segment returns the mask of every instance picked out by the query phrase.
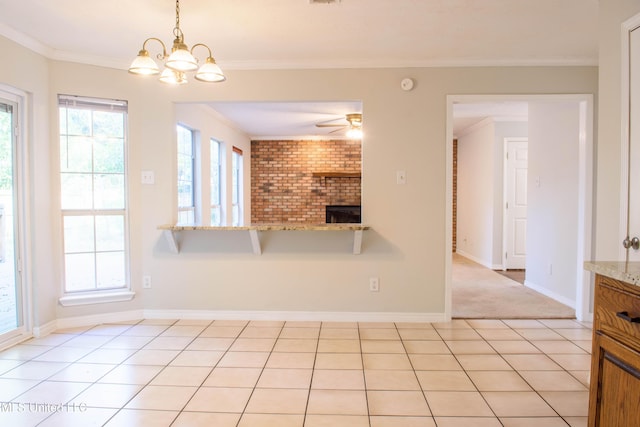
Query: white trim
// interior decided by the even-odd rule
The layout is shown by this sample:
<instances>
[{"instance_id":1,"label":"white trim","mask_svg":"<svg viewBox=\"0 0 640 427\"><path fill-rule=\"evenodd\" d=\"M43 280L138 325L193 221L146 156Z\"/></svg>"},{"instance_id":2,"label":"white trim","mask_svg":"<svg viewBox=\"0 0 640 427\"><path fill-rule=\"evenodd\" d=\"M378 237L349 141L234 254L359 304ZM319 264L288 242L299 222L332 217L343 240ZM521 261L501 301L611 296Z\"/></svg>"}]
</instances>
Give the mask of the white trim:
<instances>
[{"instance_id":1,"label":"white trim","mask_svg":"<svg viewBox=\"0 0 640 427\"><path fill-rule=\"evenodd\" d=\"M422 59L357 59L327 61L323 60L291 60L283 61L279 60L217 61L221 68L228 70L253 70L314 69L400 68L475 67L568 66L598 66L598 58L590 56L580 56L566 57L535 58L498 58L488 59L466 58ZM53 49L30 37L0 22L0 35L49 59L104 67L125 70L129 68L131 59L120 59Z\"/></svg>"},{"instance_id":2,"label":"white trim","mask_svg":"<svg viewBox=\"0 0 640 427\"><path fill-rule=\"evenodd\" d=\"M16 138L16 150L17 158L15 162L18 168L18 174L14 189L14 201L17 206L18 220L18 229L14 239L18 246L15 256L19 256L19 266L21 270L20 285L21 316L22 326L16 329L20 337L10 338L10 341L27 339L31 336L33 321L33 292L31 278L31 270L33 266L27 261L32 259L31 230L31 222L26 219L30 217L30 179L31 173L30 169L31 161L30 157L31 149L31 117L26 113L30 110L29 96L26 92L11 86L0 84L0 96L16 104L16 111L18 134Z\"/></svg>"},{"instance_id":3,"label":"white trim","mask_svg":"<svg viewBox=\"0 0 640 427\"><path fill-rule=\"evenodd\" d=\"M54 321L55 325L55 329L62 329L110 323L116 323L120 322L140 320L144 319L143 312L142 310L130 310L132 311L105 313L101 314L63 318L58 319Z\"/></svg>"},{"instance_id":4,"label":"white trim","mask_svg":"<svg viewBox=\"0 0 640 427\"><path fill-rule=\"evenodd\" d=\"M579 141L579 175L579 203L578 234L584 234L578 238L577 268L578 272L576 278L576 301L571 303L571 307L577 307L576 316L579 321L586 321L592 318L592 307L590 299L591 281L591 276L583 271L584 262L591 259L593 251L593 243L591 238L593 227L593 202L592 198L593 184L593 94L541 94L537 95L447 95L446 99L447 107L446 131L445 140L447 156L445 160L448 163L453 161L449 151L453 143L453 131L452 127L454 103L520 101L528 102L543 101L575 101L580 104L581 111L580 124L585 129L580 129L581 134ZM444 241L448 244L445 248L447 254L451 253L451 224L450 220L452 199L452 169L447 166L446 185L446 229L447 237ZM450 299L452 290L452 274L449 268L445 268L445 314L450 318L452 310ZM558 301L565 303L566 298L558 295ZM451 260L447 259L446 265L450 265ZM541 293L549 292L536 289ZM640 22L640 14L637 21ZM555 299L553 295L547 295Z\"/></svg>"},{"instance_id":5,"label":"white trim","mask_svg":"<svg viewBox=\"0 0 640 427\"><path fill-rule=\"evenodd\" d=\"M135 297L135 292L127 290L119 290L117 291L102 292L98 291L90 291L86 293L78 294L68 294L58 299L60 304L61 305L66 307L71 306L105 303L108 303L130 301Z\"/></svg>"},{"instance_id":6,"label":"white trim","mask_svg":"<svg viewBox=\"0 0 640 427\"><path fill-rule=\"evenodd\" d=\"M576 264L576 298L575 302L576 318L582 321L593 321L593 312L592 289L594 289L594 281L591 274L584 269L584 263L593 259L593 246L592 242L593 226L593 142L593 97L591 96L586 100L579 103L579 123L580 131L578 145L578 207L580 214L577 223L577 246L578 250Z\"/></svg>"},{"instance_id":7,"label":"white trim","mask_svg":"<svg viewBox=\"0 0 640 427\"><path fill-rule=\"evenodd\" d=\"M446 321L450 321L452 317L452 267L453 257L452 253L453 249L453 153L453 143L454 139L453 130L453 120L449 119L453 117L453 102L449 102L449 97L447 97L446 110L447 118L445 122L446 133L445 150L445 171L446 175L445 196L445 245L444 249L445 257L444 271L445 277L444 309Z\"/></svg>"},{"instance_id":8,"label":"white trim","mask_svg":"<svg viewBox=\"0 0 640 427\"><path fill-rule=\"evenodd\" d=\"M27 340L33 336L31 334L27 334L22 327L21 330L16 330L15 333L8 336L0 342L0 351L9 348Z\"/></svg>"},{"instance_id":9,"label":"white trim","mask_svg":"<svg viewBox=\"0 0 640 427\"><path fill-rule=\"evenodd\" d=\"M502 270L502 266L500 265L493 265L486 261L476 257L464 251L465 250L456 249L456 253L472 261L485 267L493 270L497 269Z\"/></svg>"},{"instance_id":10,"label":"white trim","mask_svg":"<svg viewBox=\"0 0 640 427\"><path fill-rule=\"evenodd\" d=\"M37 326L33 328L33 336L37 338L43 337L52 333L57 329L59 328L58 324L56 320L49 322L41 326Z\"/></svg>"},{"instance_id":11,"label":"white trim","mask_svg":"<svg viewBox=\"0 0 640 427\"><path fill-rule=\"evenodd\" d=\"M528 280L525 279L524 286L529 288L537 292L555 300L574 309L577 307L574 301L554 292L551 291L547 288L538 285Z\"/></svg>"},{"instance_id":12,"label":"white trim","mask_svg":"<svg viewBox=\"0 0 640 427\"><path fill-rule=\"evenodd\" d=\"M308 312L286 311L226 311L204 310L132 310L130 311L118 312L63 318L55 320L34 328L34 337L43 337L59 329L63 329L111 323L115 323L148 319L177 319L224 320L268 320L291 321L318 321L331 322L335 321L362 322L413 322L436 323L448 321L444 313L411 313L389 312Z\"/></svg>"},{"instance_id":13,"label":"white trim","mask_svg":"<svg viewBox=\"0 0 640 427\"><path fill-rule=\"evenodd\" d=\"M640 27L640 14L637 14L621 24L621 90L620 95L621 108L620 112L621 120L620 188L620 213L619 234L620 238L619 251L619 260L627 260L628 253L621 243L627 235L628 231L628 210L629 182L630 120L630 59L629 55L630 43L630 32L639 27Z\"/></svg>"},{"instance_id":14,"label":"white trim","mask_svg":"<svg viewBox=\"0 0 640 427\"><path fill-rule=\"evenodd\" d=\"M204 310L143 310L144 318L149 319L187 319L220 320L270 320L293 321L322 321L329 322L333 321L356 322L423 322L430 323L443 322L447 320L445 313L415 313L393 312L341 312L273 311L226 311Z\"/></svg>"}]
</instances>

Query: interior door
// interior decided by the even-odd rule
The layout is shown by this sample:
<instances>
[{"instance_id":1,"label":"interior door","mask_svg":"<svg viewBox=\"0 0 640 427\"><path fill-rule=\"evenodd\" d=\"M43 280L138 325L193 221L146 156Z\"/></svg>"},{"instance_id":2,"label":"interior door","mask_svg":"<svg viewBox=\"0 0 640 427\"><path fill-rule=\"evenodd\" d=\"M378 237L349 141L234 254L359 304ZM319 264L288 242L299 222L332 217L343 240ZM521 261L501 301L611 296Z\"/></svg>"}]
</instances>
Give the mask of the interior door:
<instances>
[{"instance_id":1,"label":"interior door","mask_svg":"<svg viewBox=\"0 0 640 427\"><path fill-rule=\"evenodd\" d=\"M23 332L22 298L19 220L18 166L19 162L17 130L17 108L18 104L10 99L3 98L3 92L0 92L0 344L13 338Z\"/></svg>"},{"instance_id":2,"label":"interior door","mask_svg":"<svg viewBox=\"0 0 640 427\"><path fill-rule=\"evenodd\" d=\"M629 79L628 110L629 147L628 172L628 196L627 231L622 243L627 251L626 257L631 261L640 261L640 27L636 26L629 31L628 67Z\"/></svg>"},{"instance_id":3,"label":"interior door","mask_svg":"<svg viewBox=\"0 0 640 427\"><path fill-rule=\"evenodd\" d=\"M504 269L524 269L526 265L526 240L527 218L527 185L528 163L528 138L505 138L505 145L506 152L505 161L505 245Z\"/></svg>"}]
</instances>

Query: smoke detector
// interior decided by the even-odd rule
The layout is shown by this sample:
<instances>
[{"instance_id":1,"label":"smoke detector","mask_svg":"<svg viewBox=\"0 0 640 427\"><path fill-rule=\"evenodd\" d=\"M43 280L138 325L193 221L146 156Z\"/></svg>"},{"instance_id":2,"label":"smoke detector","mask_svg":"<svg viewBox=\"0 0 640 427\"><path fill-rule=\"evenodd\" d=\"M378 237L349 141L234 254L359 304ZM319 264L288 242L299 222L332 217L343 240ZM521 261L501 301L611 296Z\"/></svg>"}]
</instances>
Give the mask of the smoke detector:
<instances>
[{"instance_id":1,"label":"smoke detector","mask_svg":"<svg viewBox=\"0 0 640 427\"><path fill-rule=\"evenodd\" d=\"M325 4L338 3L342 0L310 0L308 1L312 4Z\"/></svg>"}]
</instances>

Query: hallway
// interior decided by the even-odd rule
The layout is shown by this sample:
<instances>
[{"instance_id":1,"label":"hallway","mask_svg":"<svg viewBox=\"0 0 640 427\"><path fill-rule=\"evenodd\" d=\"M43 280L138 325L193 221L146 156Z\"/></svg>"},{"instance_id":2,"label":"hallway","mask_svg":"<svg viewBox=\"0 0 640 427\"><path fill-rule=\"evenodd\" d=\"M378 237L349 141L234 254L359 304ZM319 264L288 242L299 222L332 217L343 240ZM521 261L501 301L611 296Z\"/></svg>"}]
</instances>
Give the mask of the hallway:
<instances>
[{"instance_id":1,"label":"hallway","mask_svg":"<svg viewBox=\"0 0 640 427\"><path fill-rule=\"evenodd\" d=\"M466 258L454 253L452 265L452 318L482 318L523 319L548 318L575 318L575 310L503 276L489 269Z\"/></svg>"}]
</instances>

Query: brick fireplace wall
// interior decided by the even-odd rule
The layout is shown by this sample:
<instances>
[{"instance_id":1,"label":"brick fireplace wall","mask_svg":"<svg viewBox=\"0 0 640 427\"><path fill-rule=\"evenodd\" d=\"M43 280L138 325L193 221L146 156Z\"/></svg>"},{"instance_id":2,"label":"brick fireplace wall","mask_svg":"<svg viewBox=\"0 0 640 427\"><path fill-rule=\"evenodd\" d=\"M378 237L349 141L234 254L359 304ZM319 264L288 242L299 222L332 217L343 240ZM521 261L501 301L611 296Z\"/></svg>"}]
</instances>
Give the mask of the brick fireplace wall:
<instances>
[{"instance_id":1,"label":"brick fireplace wall","mask_svg":"<svg viewBox=\"0 0 640 427\"><path fill-rule=\"evenodd\" d=\"M251 220L252 224L263 223L325 223L325 205L361 205L361 140L336 140L324 141L302 140L300 141L251 141ZM353 176L329 176L336 173L350 174Z\"/></svg>"}]
</instances>

